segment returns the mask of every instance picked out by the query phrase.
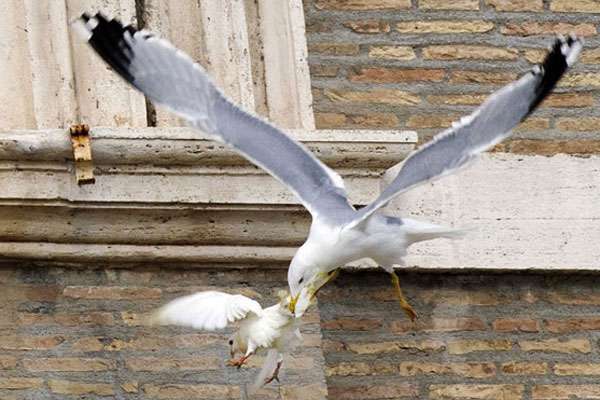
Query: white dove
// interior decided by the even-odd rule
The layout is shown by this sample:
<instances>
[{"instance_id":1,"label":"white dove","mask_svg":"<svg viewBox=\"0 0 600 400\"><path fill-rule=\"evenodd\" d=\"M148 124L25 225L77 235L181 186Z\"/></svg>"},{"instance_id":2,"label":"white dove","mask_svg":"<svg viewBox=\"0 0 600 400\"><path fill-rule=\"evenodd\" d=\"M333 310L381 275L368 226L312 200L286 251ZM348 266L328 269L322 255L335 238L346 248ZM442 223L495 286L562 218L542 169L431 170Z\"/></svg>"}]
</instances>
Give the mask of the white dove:
<instances>
[{"instance_id":1,"label":"white dove","mask_svg":"<svg viewBox=\"0 0 600 400\"><path fill-rule=\"evenodd\" d=\"M450 238L460 236L460 231L410 219L382 215L377 212L396 196L419 185L453 172L511 134L512 129L529 116L554 87L565 72L576 61L583 42L573 36L558 39L541 65L535 67L520 79L495 92L476 110L411 154L388 187L368 206L357 211L348 200L342 178L322 163L306 148L269 123L240 109L230 101L217 89L201 66L167 42L130 26L124 26L115 19L109 21L100 14L91 17L84 13L81 19L87 41L115 71L154 102L166 107L215 139L228 144L283 183L296 195L313 217L308 238L293 257L288 273L288 282L292 298L290 305L292 311L303 293L309 300L315 289L312 281L324 279L330 271L358 259L371 258L390 274L401 306L412 320L417 316L402 294L394 265L401 265L408 247L415 242L443 237Z\"/></svg>"},{"instance_id":2,"label":"white dove","mask_svg":"<svg viewBox=\"0 0 600 400\"><path fill-rule=\"evenodd\" d=\"M261 350L268 350L266 360L254 386L257 388L278 378L279 370L283 361L283 354L290 352L300 343L302 338L298 326L298 320L289 309L290 296L285 292L280 293L281 301L273 306L263 309L258 302L240 294L232 294L216 291L204 291L175 299L154 312L150 319L151 324L186 326L201 330L210 331L219 330L234 322L239 322L239 328L228 340L231 358L227 364L231 366L241 367L253 355ZM237 353L242 353L239 359L234 358Z\"/></svg>"}]
</instances>

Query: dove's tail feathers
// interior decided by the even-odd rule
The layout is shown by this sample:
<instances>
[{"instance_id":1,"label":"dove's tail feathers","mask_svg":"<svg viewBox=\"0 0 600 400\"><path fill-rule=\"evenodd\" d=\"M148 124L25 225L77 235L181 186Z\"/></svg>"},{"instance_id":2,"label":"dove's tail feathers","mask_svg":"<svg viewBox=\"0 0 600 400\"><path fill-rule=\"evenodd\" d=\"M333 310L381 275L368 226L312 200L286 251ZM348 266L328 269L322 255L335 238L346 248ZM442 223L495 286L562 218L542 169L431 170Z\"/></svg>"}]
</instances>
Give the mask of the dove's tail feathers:
<instances>
[{"instance_id":1,"label":"dove's tail feathers","mask_svg":"<svg viewBox=\"0 0 600 400\"><path fill-rule=\"evenodd\" d=\"M278 364L281 360L282 355L278 350L274 349L270 349L267 353L261 369L256 378L253 384L249 385L247 389L247 394L252 397L260 388L264 386L266 380L271 377L274 373L276 369Z\"/></svg>"}]
</instances>

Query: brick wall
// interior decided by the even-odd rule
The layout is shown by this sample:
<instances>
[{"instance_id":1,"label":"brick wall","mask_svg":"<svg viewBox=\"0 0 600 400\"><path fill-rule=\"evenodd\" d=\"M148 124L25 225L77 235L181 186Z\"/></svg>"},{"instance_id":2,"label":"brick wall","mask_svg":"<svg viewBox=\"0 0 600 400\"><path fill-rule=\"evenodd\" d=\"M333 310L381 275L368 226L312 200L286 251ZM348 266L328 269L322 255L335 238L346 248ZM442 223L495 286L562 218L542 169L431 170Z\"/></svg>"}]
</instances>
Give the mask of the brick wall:
<instances>
[{"instance_id":1,"label":"brick wall","mask_svg":"<svg viewBox=\"0 0 600 400\"><path fill-rule=\"evenodd\" d=\"M426 139L481 103L485 96L525 71L535 62L540 60L555 34L574 32L586 38L586 47L579 64L561 83L555 94L525 123L515 132L514 140L499 149L523 153L553 154L557 152L588 153L600 151L600 39L598 33L600 22L600 1L589 0L305 0L308 46L317 128L343 128L409 129L418 131L422 139Z\"/></svg>"},{"instance_id":2,"label":"brick wall","mask_svg":"<svg viewBox=\"0 0 600 400\"><path fill-rule=\"evenodd\" d=\"M148 327L140 325L144 314L172 298L200 290L227 288L256 298L264 305L272 305L275 291L285 286L286 271L267 271L145 270L82 270L26 267L19 268L3 267L0 271L0 399L58 399L71 398L94 399L240 399L240 381L252 381L256 368L238 370L224 365L229 355L227 340L230 331L219 334L169 327ZM283 386L272 385L261 392L260 399L307 399L299 394L310 389L313 400L324 399L325 388L318 313L312 311L302 328L306 344L287 359L281 375ZM256 367L260 358L256 357L250 365Z\"/></svg>"},{"instance_id":3,"label":"brick wall","mask_svg":"<svg viewBox=\"0 0 600 400\"><path fill-rule=\"evenodd\" d=\"M321 292L319 300L329 396L330 400L398 399L403 398L436 399L529 399L537 400L580 398L597 398L600 394L600 291L596 276L558 275L498 275L406 274L400 277L405 292L420 315L418 323L414 325L408 321L394 299L387 274L373 272L340 275L337 281Z\"/></svg>"},{"instance_id":4,"label":"brick wall","mask_svg":"<svg viewBox=\"0 0 600 400\"><path fill-rule=\"evenodd\" d=\"M377 271L344 274L319 294L319 310L309 313L302 328L306 345L287 358L281 386L273 385L260 394L261 399L323 399L328 389L330 400L431 399L546 399L597 398L600 392L600 292L595 275L402 274L401 279L406 294L421 316L416 326L408 321L394 299L387 274ZM257 370L225 368L228 334L201 333L189 329L143 326L140 322L144 314L174 297L200 290L225 287L256 297L264 304L271 304L275 291L285 285L285 271L117 269L87 269L35 268L0 268L2 314L0 318L0 399L116 398L129 399L240 399L239 382L250 381Z\"/></svg>"}]
</instances>

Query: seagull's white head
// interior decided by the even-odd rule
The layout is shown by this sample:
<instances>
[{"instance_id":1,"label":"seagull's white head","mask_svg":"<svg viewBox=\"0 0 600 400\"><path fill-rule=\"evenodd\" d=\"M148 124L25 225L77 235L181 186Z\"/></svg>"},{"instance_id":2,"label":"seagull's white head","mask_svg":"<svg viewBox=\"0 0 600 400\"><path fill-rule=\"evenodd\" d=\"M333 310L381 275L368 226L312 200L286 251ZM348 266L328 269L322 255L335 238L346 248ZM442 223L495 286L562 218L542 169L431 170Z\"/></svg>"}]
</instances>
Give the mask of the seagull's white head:
<instances>
[{"instance_id":1,"label":"seagull's white head","mask_svg":"<svg viewBox=\"0 0 600 400\"><path fill-rule=\"evenodd\" d=\"M315 273L315 268L311 265L303 262L300 257L294 257L288 270L288 283L290 290L291 299L290 310L294 312L296 304L302 292L306 293L308 286L312 279Z\"/></svg>"}]
</instances>

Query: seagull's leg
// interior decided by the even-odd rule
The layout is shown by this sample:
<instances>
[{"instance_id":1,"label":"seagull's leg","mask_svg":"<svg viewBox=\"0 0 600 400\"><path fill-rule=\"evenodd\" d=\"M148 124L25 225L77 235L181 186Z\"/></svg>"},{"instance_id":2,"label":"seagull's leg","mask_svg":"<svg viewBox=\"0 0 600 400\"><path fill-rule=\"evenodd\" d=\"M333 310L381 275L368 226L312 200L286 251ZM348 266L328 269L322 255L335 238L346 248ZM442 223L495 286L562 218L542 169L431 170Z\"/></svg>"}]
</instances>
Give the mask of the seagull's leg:
<instances>
[{"instance_id":1,"label":"seagull's leg","mask_svg":"<svg viewBox=\"0 0 600 400\"><path fill-rule=\"evenodd\" d=\"M413 322L417 319L418 315L417 314L412 307L405 298L401 289L400 284L399 278L393 269L390 273L393 285L395 289L396 294L400 303L400 305L406 314Z\"/></svg>"},{"instance_id":2,"label":"seagull's leg","mask_svg":"<svg viewBox=\"0 0 600 400\"><path fill-rule=\"evenodd\" d=\"M279 382L279 378L278 375L283 361L281 358L277 363L277 365L271 377L266 379L264 383L265 385L270 383L274 380L278 382Z\"/></svg>"}]
</instances>

